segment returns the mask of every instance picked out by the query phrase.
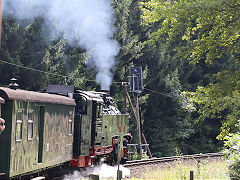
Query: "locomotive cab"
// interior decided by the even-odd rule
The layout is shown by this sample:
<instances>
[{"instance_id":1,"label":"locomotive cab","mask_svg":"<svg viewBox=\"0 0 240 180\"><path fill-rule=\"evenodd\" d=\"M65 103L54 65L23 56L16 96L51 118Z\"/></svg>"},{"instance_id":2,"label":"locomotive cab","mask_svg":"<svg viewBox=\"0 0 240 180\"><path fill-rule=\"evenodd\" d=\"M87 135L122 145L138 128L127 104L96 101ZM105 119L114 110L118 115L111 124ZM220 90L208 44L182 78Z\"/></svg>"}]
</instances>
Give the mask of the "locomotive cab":
<instances>
[{"instance_id":1,"label":"locomotive cab","mask_svg":"<svg viewBox=\"0 0 240 180\"><path fill-rule=\"evenodd\" d=\"M75 93L73 97L75 99L76 105L75 111L74 126L74 134L73 151L73 155L72 166L75 167L85 167L92 164L92 161L90 157L89 159L89 153L91 138L91 127L92 111L92 107L91 109L92 102L90 98L83 94L77 93Z\"/></svg>"}]
</instances>

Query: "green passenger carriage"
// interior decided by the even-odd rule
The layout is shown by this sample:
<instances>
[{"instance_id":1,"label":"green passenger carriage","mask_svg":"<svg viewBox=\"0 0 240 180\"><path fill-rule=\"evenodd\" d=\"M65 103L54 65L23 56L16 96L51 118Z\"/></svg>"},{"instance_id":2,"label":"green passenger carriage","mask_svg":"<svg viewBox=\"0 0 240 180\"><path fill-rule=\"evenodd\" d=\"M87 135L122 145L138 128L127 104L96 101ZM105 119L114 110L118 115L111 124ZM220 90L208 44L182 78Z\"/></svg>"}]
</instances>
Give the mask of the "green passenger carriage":
<instances>
[{"instance_id":1,"label":"green passenger carriage","mask_svg":"<svg viewBox=\"0 0 240 180\"><path fill-rule=\"evenodd\" d=\"M13 177L24 174L59 165L67 161L72 161L73 121L75 103L73 99L64 96L21 90L17 90L6 88L0 88L0 97L4 99L6 103L1 106L2 117L5 121L6 128L0 135L0 156L1 160L0 167L0 173L3 174L7 177Z\"/></svg>"}]
</instances>

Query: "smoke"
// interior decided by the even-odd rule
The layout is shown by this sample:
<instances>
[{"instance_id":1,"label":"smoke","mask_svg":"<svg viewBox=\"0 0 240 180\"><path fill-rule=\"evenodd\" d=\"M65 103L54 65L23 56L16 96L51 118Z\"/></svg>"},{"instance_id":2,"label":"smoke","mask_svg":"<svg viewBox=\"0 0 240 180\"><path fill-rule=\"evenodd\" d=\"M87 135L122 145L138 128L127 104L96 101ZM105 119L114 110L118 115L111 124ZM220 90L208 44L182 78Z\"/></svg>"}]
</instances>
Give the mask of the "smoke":
<instances>
[{"instance_id":1,"label":"smoke","mask_svg":"<svg viewBox=\"0 0 240 180\"><path fill-rule=\"evenodd\" d=\"M46 24L51 24L51 30L49 27L49 34L53 35L58 39L62 34L70 45L80 47L88 51L90 55L89 58L90 62L93 62L97 73L96 79L100 84L102 89L109 90L111 84L112 78L111 70L115 63L115 58L119 51L119 44L113 39L114 35L114 11L111 5L111 0L8 0L4 2L4 15L12 17L18 20L26 20L33 21L37 17L42 17L45 21Z\"/></svg>"},{"instance_id":2,"label":"smoke","mask_svg":"<svg viewBox=\"0 0 240 180\"><path fill-rule=\"evenodd\" d=\"M102 164L102 165L91 168L86 168L86 170L84 171L74 171L73 174L64 176L64 180L79 180L81 178L88 178L89 174L95 174L99 175L100 179L105 179L112 178L116 179L117 175L117 171L118 167L116 165L115 167L109 166L105 164ZM130 177L130 170L121 166L120 165L120 169L122 172L122 177L125 178Z\"/></svg>"}]
</instances>

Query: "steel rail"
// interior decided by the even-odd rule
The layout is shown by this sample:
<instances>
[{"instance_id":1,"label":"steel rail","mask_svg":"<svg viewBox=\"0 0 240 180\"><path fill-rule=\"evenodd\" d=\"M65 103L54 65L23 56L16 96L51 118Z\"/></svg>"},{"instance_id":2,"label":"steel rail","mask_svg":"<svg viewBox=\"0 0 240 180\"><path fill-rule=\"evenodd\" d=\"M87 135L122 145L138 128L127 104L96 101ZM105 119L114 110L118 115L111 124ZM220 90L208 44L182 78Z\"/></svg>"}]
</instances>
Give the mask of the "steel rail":
<instances>
[{"instance_id":1,"label":"steel rail","mask_svg":"<svg viewBox=\"0 0 240 180\"><path fill-rule=\"evenodd\" d=\"M165 162L173 161L177 160L181 160L196 159L212 157L220 157L224 155L221 153L206 153L204 154L199 154L187 155L175 156L167 157L155 158L140 160L127 161L126 164L122 165L125 167L129 167L143 165Z\"/></svg>"}]
</instances>

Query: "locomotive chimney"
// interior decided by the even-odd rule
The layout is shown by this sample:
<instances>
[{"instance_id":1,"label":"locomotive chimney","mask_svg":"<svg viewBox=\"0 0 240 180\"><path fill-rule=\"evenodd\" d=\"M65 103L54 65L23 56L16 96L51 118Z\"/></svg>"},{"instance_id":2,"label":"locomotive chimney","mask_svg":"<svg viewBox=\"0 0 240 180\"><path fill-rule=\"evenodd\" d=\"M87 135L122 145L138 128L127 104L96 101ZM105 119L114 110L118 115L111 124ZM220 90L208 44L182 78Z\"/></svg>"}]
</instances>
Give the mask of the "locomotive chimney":
<instances>
[{"instance_id":1,"label":"locomotive chimney","mask_svg":"<svg viewBox=\"0 0 240 180\"><path fill-rule=\"evenodd\" d=\"M18 86L19 87L20 86L16 83L17 81L17 79L13 78L10 80L9 88L12 89L16 90Z\"/></svg>"},{"instance_id":2,"label":"locomotive chimney","mask_svg":"<svg viewBox=\"0 0 240 180\"><path fill-rule=\"evenodd\" d=\"M110 96L110 90L101 90L102 94L103 92L102 97L105 105L109 106L110 105L114 103L112 101L111 98L109 98Z\"/></svg>"}]
</instances>

